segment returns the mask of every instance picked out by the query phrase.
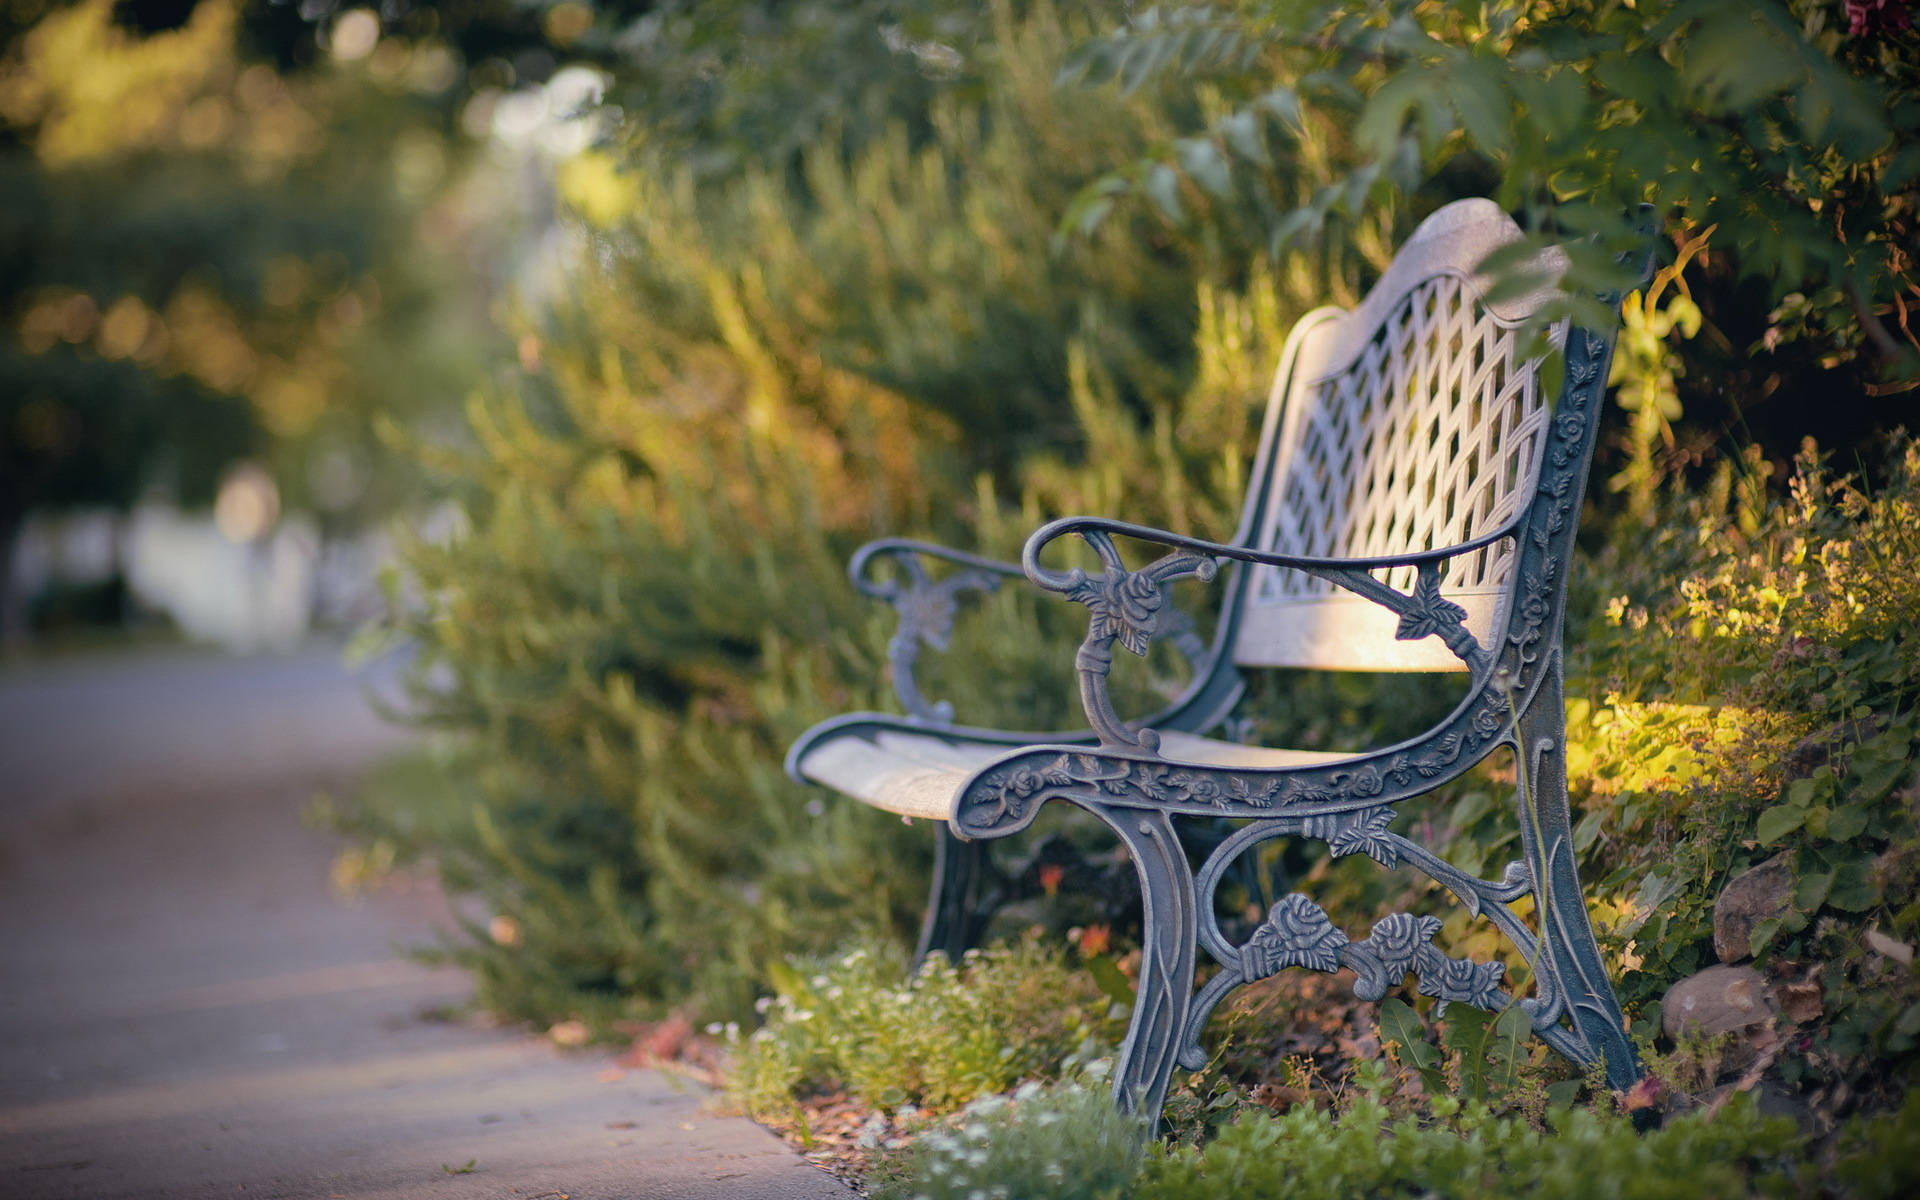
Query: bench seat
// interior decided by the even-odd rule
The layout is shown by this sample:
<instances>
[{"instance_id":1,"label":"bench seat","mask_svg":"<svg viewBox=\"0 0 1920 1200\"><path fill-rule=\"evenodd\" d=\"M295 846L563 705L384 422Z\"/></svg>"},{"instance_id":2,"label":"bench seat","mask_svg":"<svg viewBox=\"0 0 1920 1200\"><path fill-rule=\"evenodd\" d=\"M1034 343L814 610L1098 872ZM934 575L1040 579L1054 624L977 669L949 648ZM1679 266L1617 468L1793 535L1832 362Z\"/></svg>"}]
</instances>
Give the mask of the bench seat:
<instances>
[{"instance_id":1,"label":"bench seat","mask_svg":"<svg viewBox=\"0 0 1920 1200\"><path fill-rule=\"evenodd\" d=\"M798 774L871 806L906 817L951 821L959 798L969 778L1001 759L1016 756L1031 747L957 739L933 733L871 728L851 731L817 743L797 760ZM1184 733L1168 732L1161 734L1160 758L1173 764L1223 768L1269 769L1303 765L1336 763L1356 755L1259 747Z\"/></svg>"}]
</instances>

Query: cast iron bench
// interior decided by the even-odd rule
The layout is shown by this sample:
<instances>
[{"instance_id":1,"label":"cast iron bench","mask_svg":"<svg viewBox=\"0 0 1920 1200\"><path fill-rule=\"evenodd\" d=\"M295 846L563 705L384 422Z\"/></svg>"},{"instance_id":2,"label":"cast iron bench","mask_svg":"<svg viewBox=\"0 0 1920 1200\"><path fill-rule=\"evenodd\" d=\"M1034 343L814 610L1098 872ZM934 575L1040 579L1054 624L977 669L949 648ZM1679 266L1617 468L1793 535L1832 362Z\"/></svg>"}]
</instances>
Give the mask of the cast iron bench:
<instances>
[{"instance_id":1,"label":"cast iron bench","mask_svg":"<svg viewBox=\"0 0 1920 1200\"><path fill-rule=\"evenodd\" d=\"M1490 200L1451 203L1421 224L1359 307L1310 312L1291 332L1269 401L1241 524L1222 544L1092 516L1057 519L1031 535L1018 566L899 538L864 546L851 565L857 587L893 602L903 620L891 648L894 682L907 716L855 712L814 727L789 751L788 771L893 813L944 822L921 950L959 951L979 933L985 840L1021 831L1048 800L1079 805L1113 830L1136 866L1144 899L1143 951L1131 1026L1113 1075L1117 1103L1149 1117L1160 1112L1174 1064L1202 1067L1201 1029L1231 989L1291 966L1353 972L1356 995L1373 1001L1414 976L1421 994L1496 1012L1518 1003L1547 1044L1582 1065L1602 1063L1611 1086L1629 1087L1641 1070L1594 939L1576 873L1567 806L1562 646L1568 568L1613 341L1608 334L1561 323L1551 330L1565 368L1558 402L1547 405L1538 359L1521 360L1519 328L1554 292L1490 303L1476 265L1521 232ZM1091 609L1090 628L1075 660L1087 731L1038 735L964 727L919 692L912 671L920 645L944 646L958 593L1018 575ZM1257 845L1279 837L1320 839L1332 853L1425 872L1471 912L1491 922L1536 969L1530 996L1508 994L1503 963L1450 958L1433 945L1439 919L1397 912L1353 939L1306 895L1286 894L1241 945L1228 940L1213 903L1222 879ZM1464 700L1420 737L1359 754L1333 754L1245 745L1220 738L1247 689L1242 668L1468 672ZM1467 875L1394 828L1397 804L1447 785L1503 747L1513 754L1522 856L1494 880ZM1144 724L1122 721L1107 690L1114 642L1139 655L1168 631L1184 637L1199 669L1182 696ZM1228 566L1212 650L1170 619L1169 582L1211 578ZM1090 544L1104 570L1052 570L1041 561L1049 544L1071 534ZM1169 553L1137 571L1123 563L1115 538L1166 547ZM1203 949L1221 968L1195 992L1196 956ZM898 563L889 578L869 574L880 559ZM929 559L950 564L939 580L925 570ZM1533 898L1531 923L1512 907Z\"/></svg>"}]
</instances>

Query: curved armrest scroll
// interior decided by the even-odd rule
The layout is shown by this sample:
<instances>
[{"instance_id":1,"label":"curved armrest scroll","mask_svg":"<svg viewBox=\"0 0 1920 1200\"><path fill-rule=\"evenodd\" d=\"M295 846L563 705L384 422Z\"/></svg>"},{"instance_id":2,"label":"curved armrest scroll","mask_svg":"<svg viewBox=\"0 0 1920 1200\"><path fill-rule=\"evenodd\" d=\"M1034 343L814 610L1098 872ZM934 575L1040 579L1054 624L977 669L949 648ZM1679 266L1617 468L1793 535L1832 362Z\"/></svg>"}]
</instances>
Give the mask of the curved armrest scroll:
<instances>
[{"instance_id":1,"label":"curved armrest scroll","mask_svg":"<svg viewBox=\"0 0 1920 1200\"><path fill-rule=\"evenodd\" d=\"M1447 561L1515 535L1522 520L1518 516L1492 532L1460 544L1399 555L1358 558L1323 558L1278 554L1209 541L1115 520L1081 516L1053 520L1030 536L1021 555L1025 574L1039 586L1088 606L1092 613L1089 631L1076 659L1087 718L1104 743L1157 751L1159 738L1151 729L1129 730L1114 711L1106 684L1115 639L1134 654L1144 655L1157 629L1165 597L1161 584L1181 576L1212 580L1223 559L1300 570L1388 608L1401 617L1395 636L1404 641L1435 635L1472 670L1484 666L1487 656L1464 625L1467 610L1441 596L1440 584ZM1091 544L1106 570L1096 578L1077 568L1061 573L1042 567L1038 557L1050 543L1071 533ZM1167 547L1173 552L1137 572L1127 570L1112 541L1116 535ZM1418 579L1411 594L1398 592L1372 576L1372 570L1414 566Z\"/></svg>"},{"instance_id":2,"label":"curved armrest scroll","mask_svg":"<svg viewBox=\"0 0 1920 1200\"><path fill-rule=\"evenodd\" d=\"M928 723L950 724L955 716L950 702L929 703L919 688L913 672L922 646L945 651L951 634L959 594L966 591L993 592L1002 578L1018 578L1024 573L1018 565L986 558L932 543L900 538L886 538L867 543L849 561L849 577L858 592L887 602L896 612L900 621L887 649L896 696L911 719ZM952 563L964 568L937 580L930 579L922 559L928 558ZM877 577L868 569L883 557L897 562L900 578Z\"/></svg>"}]
</instances>

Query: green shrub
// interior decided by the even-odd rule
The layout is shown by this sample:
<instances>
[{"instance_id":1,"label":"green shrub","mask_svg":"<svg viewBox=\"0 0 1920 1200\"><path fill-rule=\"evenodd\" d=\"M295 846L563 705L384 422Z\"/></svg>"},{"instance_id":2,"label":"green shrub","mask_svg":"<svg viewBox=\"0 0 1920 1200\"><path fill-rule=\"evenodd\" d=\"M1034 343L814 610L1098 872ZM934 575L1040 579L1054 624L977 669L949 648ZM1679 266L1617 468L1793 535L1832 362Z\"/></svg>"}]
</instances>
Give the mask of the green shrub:
<instances>
[{"instance_id":1,"label":"green shrub","mask_svg":"<svg viewBox=\"0 0 1920 1200\"><path fill-rule=\"evenodd\" d=\"M1545 1200L1651 1200L1673 1196L1795 1195L1783 1171L1798 1142L1788 1121L1763 1119L1744 1096L1714 1114L1689 1114L1644 1135L1627 1119L1576 1109L1560 1112L1544 1132L1521 1118L1498 1116L1442 1098L1434 1103L1436 1122L1394 1116L1375 1094L1363 1093L1338 1116L1301 1105L1281 1115L1246 1114L1205 1147L1176 1149L1149 1156L1132 1200L1183 1200L1204 1195L1222 1200L1366 1200L1413 1195L1472 1200L1491 1195L1529 1195Z\"/></svg>"},{"instance_id":2,"label":"green shrub","mask_svg":"<svg viewBox=\"0 0 1920 1200\"><path fill-rule=\"evenodd\" d=\"M883 685L891 614L856 595L843 574L847 555L869 536L916 532L1011 556L1028 530L1063 509L1095 509L1225 533L1246 468L1243 454L1287 319L1304 306L1305 277L1216 278L1215 264L1249 256L1117 222L1090 241L1054 247L1057 213L1106 155L1152 142L1164 121L1160 105L1055 89L1052 74L1100 5L994 5L961 75L892 93L898 53L875 36L836 87L871 70L874 90L843 132L773 161L742 158L715 177L640 107L608 147L568 164L561 181L593 246L549 316L526 326L516 359L469 408L471 442L418 451L463 518L455 535L407 544L389 632L416 646L419 721L450 736L440 809L374 791L347 816L363 837L436 862L453 890L476 894L488 912L446 949L479 976L484 1006L537 1024L577 1016L598 1026L688 1003L710 1017L742 1017L783 954L827 951L856 931L907 932L924 904L929 831L784 779L780 755L810 723L850 709L891 707ZM962 628L928 685L967 719L1038 729L1077 724L1069 637L1048 655L1048 636L1075 627L1068 605L1039 605L1012 587ZM735 63L743 90L803 63ZM841 20L831 4L793 4L768 21ZM1050 687L1031 667L1050 658L1058 664Z\"/></svg>"},{"instance_id":3,"label":"green shrub","mask_svg":"<svg viewBox=\"0 0 1920 1200\"><path fill-rule=\"evenodd\" d=\"M733 1030L734 1055L728 1070L728 1094L753 1116L780 1123L791 1117L796 1101L823 1091L841 1090L856 1101L890 1111L909 1106L936 1114L1009 1089L1023 1080L1056 1075L1070 1056L1085 1058L1109 1046L1113 1032L1100 1015L1106 1002L1087 974L1068 966L1061 952L1029 940L969 954L957 967L936 954L909 978L902 957L887 948L860 949L816 968L776 966L777 994L761 1002L766 1024L743 1039Z\"/></svg>"},{"instance_id":4,"label":"green shrub","mask_svg":"<svg viewBox=\"0 0 1920 1200\"><path fill-rule=\"evenodd\" d=\"M1910 945L1920 933L1912 785L1920 749L1920 640L1920 447L1902 439L1868 480L1833 474L1810 448L1798 462L1789 497L1774 498L1758 485L1765 465L1750 461L1749 483L1736 487L1730 472L1707 494L1670 503L1652 531L1618 534L1587 574L1613 595L1576 640L1578 686L1571 687L1569 760L1579 792L1576 836L1614 952L1629 964L1624 998L1644 1005L1676 978L1711 962L1713 902L1730 876L1765 858L1784 853L1797 882L1789 911L1754 928L1753 953L1775 975L1818 982L1824 1011L1799 1030L1826 1068L1898 1080L1920 1037L1920 996L1913 973L1866 945L1867 928Z\"/></svg>"},{"instance_id":5,"label":"green shrub","mask_svg":"<svg viewBox=\"0 0 1920 1200\"><path fill-rule=\"evenodd\" d=\"M1748 1096L1738 1096L1717 1111L1696 1111L1643 1134L1627 1118L1578 1109L1559 1109L1547 1127L1441 1097L1425 1119L1395 1113L1383 1100L1384 1076L1364 1072L1344 1110L1333 1114L1301 1104L1280 1115L1257 1109L1244 1112L1204 1146L1151 1145L1142 1158L1139 1126L1116 1112L1103 1089L1075 1083L1048 1090L1033 1086L971 1106L952 1122L925 1133L889 1169L898 1173L876 1193L891 1200L979 1197L1037 1200L1095 1197L1140 1200L1381 1200L1414 1195L1446 1200L1515 1194L1550 1200L1655 1200L1671 1196L1796 1196L1801 1185L1820 1186L1791 1122L1761 1117Z\"/></svg>"}]
</instances>

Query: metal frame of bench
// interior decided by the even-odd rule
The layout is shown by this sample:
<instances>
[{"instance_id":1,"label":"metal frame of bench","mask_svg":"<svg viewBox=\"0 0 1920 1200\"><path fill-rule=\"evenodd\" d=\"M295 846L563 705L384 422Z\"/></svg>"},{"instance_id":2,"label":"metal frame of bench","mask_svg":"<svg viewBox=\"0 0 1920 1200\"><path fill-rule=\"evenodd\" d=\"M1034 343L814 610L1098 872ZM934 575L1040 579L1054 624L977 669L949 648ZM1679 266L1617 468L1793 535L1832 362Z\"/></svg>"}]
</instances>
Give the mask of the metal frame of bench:
<instances>
[{"instance_id":1,"label":"metal frame of bench","mask_svg":"<svg viewBox=\"0 0 1920 1200\"><path fill-rule=\"evenodd\" d=\"M902 612L890 659L906 717L860 712L818 725L791 748L788 771L893 812L945 821L921 951L958 949L978 935L989 872L980 842L1023 830L1049 800L1080 806L1108 826L1132 856L1144 895L1143 951L1132 1021L1113 1076L1122 1109L1157 1116L1175 1065L1204 1066L1200 1036L1209 1014L1231 989L1291 966L1354 973L1356 995L1374 1001L1413 975L1422 994L1495 1012L1519 1004L1540 1038L1578 1064L1603 1064L1611 1086L1628 1087L1642 1072L1595 942L1577 877L1567 802L1562 647L1567 575L1612 347L1612 335L1562 323L1551 331L1564 362L1563 388L1550 408L1540 390L1540 359L1521 360L1521 329L1554 294L1550 288L1490 303L1477 264L1521 232L1490 200L1449 204L1422 223L1360 306L1311 312L1292 331L1271 393L1243 518L1234 538L1220 543L1092 516L1057 519L1031 535L1019 567L901 538L868 544L851 564L856 585ZM944 648L959 593L1020 575L1091 610L1089 629L1075 660L1088 731L1030 734L956 726L950 707L928 703L912 679L921 647ZM1450 958L1433 945L1438 919L1397 912L1350 938L1306 895L1285 895L1246 941L1233 945L1215 917L1214 892L1250 849L1277 837L1320 839L1333 854L1419 869L1501 932L1534 970L1531 996L1508 994L1503 963ZM1445 719L1415 739L1353 755L1274 750L1205 737L1228 722L1246 690L1241 667L1468 672L1467 694ZM1392 828L1398 803L1440 789L1504 747L1514 755L1522 856L1494 880L1467 875ZM1198 666L1192 685L1167 709L1139 725L1121 720L1107 692L1114 642L1137 654L1171 631ZM1213 647L1171 618L1166 585L1179 578L1210 580L1230 568ZM1042 552L1069 534L1090 544L1103 570L1049 570ZM1125 565L1115 538L1164 547L1169 553L1139 570ZM1220 968L1196 993L1193 981L1201 950ZM934 581L922 560L939 559L958 569ZM1510 907L1527 896L1535 901L1532 926ZM872 576L881 558L901 566L895 580Z\"/></svg>"}]
</instances>

